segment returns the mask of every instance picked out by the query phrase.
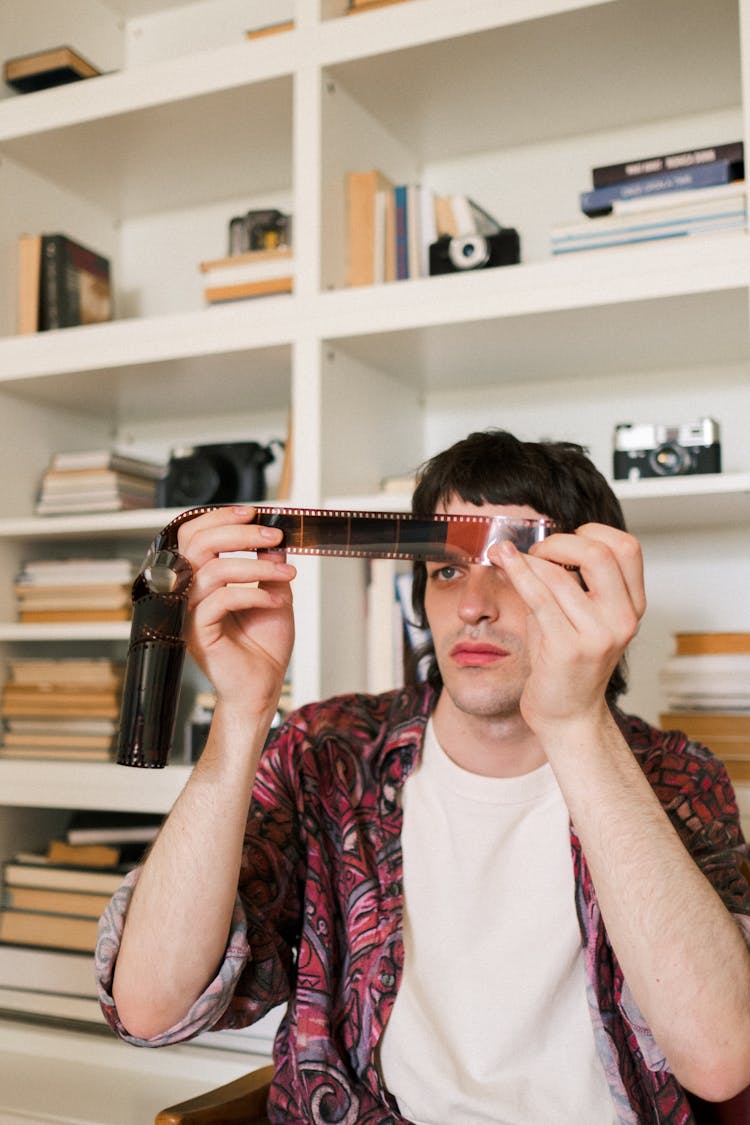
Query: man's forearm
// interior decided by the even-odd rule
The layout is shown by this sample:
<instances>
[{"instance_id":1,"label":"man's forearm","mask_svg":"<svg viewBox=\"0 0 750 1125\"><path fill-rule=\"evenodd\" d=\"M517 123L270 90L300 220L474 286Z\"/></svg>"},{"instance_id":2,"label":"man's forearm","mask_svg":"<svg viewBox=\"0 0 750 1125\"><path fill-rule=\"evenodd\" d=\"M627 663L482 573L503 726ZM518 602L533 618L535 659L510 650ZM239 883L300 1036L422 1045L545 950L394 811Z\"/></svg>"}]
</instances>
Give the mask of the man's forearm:
<instances>
[{"instance_id":1,"label":"man's forearm","mask_svg":"<svg viewBox=\"0 0 750 1125\"><path fill-rule=\"evenodd\" d=\"M750 1081L750 953L734 920L684 847L610 715L603 711L597 720L559 726L549 755L567 802L593 880L608 935L632 993L676 1076L683 1084L708 1098L728 1097Z\"/></svg>"},{"instance_id":2,"label":"man's forearm","mask_svg":"<svg viewBox=\"0 0 750 1125\"><path fill-rule=\"evenodd\" d=\"M224 953L236 895L246 821L252 785L270 720L248 720L239 714L227 713L219 704L205 749L144 864L130 904L114 974L113 993L121 1021L132 1035L148 1039L178 1022L212 979Z\"/></svg>"}]
</instances>

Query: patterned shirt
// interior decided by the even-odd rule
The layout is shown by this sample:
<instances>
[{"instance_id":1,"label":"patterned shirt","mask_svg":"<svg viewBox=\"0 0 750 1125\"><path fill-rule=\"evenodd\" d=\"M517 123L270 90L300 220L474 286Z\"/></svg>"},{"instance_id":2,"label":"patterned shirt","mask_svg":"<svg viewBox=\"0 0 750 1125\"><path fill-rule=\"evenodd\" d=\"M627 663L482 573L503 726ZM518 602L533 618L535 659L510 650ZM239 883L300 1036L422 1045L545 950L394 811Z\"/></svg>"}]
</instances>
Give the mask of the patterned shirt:
<instances>
[{"instance_id":1,"label":"patterned shirt","mask_svg":"<svg viewBox=\"0 0 750 1125\"><path fill-rule=\"evenodd\" d=\"M129 875L102 918L96 965L104 1016L121 1036L136 1044L158 1046L183 1040L205 1030L247 1026L280 1003L287 1004L274 1047L275 1075L268 1108L269 1121L286 1125L408 1125L380 1079L375 1050L393 1006L403 966L403 903L400 790L420 755L425 726L436 696L424 685L376 696L350 695L301 708L270 740L258 771L247 824L238 895L226 955L215 979L179 1024L149 1041L132 1038L120 1023L110 990L124 916L137 872ZM570 834L577 912L586 962L588 999L597 1045L621 1125L688 1125L693 1121L688 1102L633 1001L604 929L592 881L574 829ZM618 725L687 849L738 921L750 944L750 888L741 874L741 856L746 854L734 794L722 763L679 732L661 732L637 718L614 711Z\"/></svg>"}]
</instances>

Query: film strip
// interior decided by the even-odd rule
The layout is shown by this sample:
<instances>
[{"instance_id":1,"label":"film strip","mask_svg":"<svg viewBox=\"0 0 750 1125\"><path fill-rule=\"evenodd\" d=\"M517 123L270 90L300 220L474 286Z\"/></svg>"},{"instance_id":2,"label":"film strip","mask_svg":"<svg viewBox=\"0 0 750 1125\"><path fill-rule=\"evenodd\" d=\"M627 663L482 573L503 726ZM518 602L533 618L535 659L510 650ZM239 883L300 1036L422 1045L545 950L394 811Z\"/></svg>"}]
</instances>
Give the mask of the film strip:
<instances>
[{"instance_id":1,"label":"film strip","mask_svg":"<svg viewBox=\"0 0 750 1125\"><path fill-rule=\"evenodd\" d=\"M178 530L186 522L227 505L210 505L191 509L174 518L155 538L132 590L133 614L123 693L117 763L124 765L157 768L166 766L174 731L184 659L185 645L182 634L193 572L189 562L178 550ZM284 535L280 547L291 554L353 558L392 559L489 564L488 552L493 544L510 538L521 552L558 529L553 520L471 515L436 515L425 520L408 513L368 512L297 508L261 505L254 508L258 523L279 528Z\"/></svg>"},{"instance_id":2,"label":"film strip","mask_svg":"<svg viewBox=\"0 0 750 1125\"><path fill-rule=\"evenodd\" d=\"M378 558L429 561L460 561L488 564L488 549L495 543L508 538L523 552L556 530L558 525L549 519L496 516L438 514L425 519L405 512L337 510L258 505L255 509L257 523L278 528L283 532L282 548L291 554L355 558ZM179 526L191 519L223 506L216 505L192 509L183 513L166 526L151 549L176 551Z\"/></svg>"}]
</instances>

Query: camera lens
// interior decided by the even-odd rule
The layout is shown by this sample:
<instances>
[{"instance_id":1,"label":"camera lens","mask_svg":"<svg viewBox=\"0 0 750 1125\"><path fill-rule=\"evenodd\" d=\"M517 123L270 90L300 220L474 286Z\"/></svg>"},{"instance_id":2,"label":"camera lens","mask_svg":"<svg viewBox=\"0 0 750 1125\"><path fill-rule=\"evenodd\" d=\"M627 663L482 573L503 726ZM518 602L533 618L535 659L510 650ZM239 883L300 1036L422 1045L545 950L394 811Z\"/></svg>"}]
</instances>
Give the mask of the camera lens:
<instances>
[{"instance_id":1,"label":"camera lens","mask_svg":"<svg viewBox=\"0 0 750 1125\"><path fill-rule=\"evenodd\" d=\"M679 475L689 471L691 463L690 453L683 447L675 443L665 443L652 450L649 455L649 462L655 475Z\"/></svg>"},{"instance_id":2,"label":"camera lens","mask_svg":"<svg viewBox=\"0 0 750 1125\"><path fill-rule=\"evenodd\" d=\"M453 237L449 245L449 257L454 267L458 270L473 269L480 268L489 261L489 248L486 240L481 234L462 237Z\"/></svg>"}]
</instances>

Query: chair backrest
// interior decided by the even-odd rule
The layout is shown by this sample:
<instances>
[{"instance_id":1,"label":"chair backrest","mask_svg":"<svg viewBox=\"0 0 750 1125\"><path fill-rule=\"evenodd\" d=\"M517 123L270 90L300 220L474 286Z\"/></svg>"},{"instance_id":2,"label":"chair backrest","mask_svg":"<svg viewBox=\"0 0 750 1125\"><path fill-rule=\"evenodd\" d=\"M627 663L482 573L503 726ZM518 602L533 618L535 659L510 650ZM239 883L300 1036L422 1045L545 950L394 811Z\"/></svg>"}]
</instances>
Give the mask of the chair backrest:
<instances>
[{"instance_id":1,"label":"chair backrest","mask_svg":"<svg viewBox=\"0 0 750 1125\"><path fill-rule=\"evenodd\" d=\"M268 1095L274 1067L270 1065L254 1071L218 1088L160 1111L155 1118L155 1125L244 1125L269 1125L266 1113Z\"/></svg>"}]
</instances>

